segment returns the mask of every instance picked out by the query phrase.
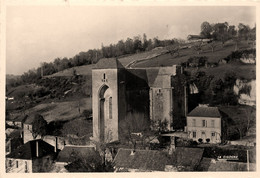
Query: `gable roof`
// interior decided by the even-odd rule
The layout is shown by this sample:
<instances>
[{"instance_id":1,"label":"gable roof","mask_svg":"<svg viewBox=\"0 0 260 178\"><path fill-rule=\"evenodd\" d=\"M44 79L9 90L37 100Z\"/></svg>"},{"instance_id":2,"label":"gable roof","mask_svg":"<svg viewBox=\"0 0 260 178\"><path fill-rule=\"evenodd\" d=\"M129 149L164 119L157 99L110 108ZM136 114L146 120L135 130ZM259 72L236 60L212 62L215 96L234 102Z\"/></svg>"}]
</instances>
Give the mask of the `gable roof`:
<instances>
[{"instance_id":1,"label":"gable roof","mask_svg":"<svg viewBox=\"0 0 260 178\"><path fill-rule=\"evenodd\" d=\"M125 67L115 58L103 58L99 60L92 69L121 69Z\"/></svg>"},{"instance_id":2,"label":"gable roof","mask_svg":"<svg viewBox=\"0 0 260 178\"><path fill-rule=\"evenodd\" d=\"M153 150L136 150L134 154L135 155L131 155L131 149L124 149L120 148L114 160L115 165L117 168L132 169L138 169L141 171L164 171L165 169L165 164L166 166L169 162L169 158L167 157L167 153L161 151Z\"/></svg>"},{"instance_id":3,"label":"gable roof","mask_svg":"<svg viewBox=\"0 0 260 178\"><path fill-rule=\"evenodd\" d=\"M22 159L30 160L34 158L36 158L36 142L38 142L38 148L39 158L47 155L55 153L54 152L54 147L46 142L42 140L38 139L39 140L34 140L30 141L23 145L19 147L5 157L9 158Z\"/></svg>"},{"instance_id":4,"label":"gable roof","mask_svg":"<svg viewBox=\"0 0 260 178\"><path fill-rule=\"evenodd\" d=\"M25 122L26 118L27 120L28 115L19 115L21 116L16 116L18 117L14 118L14 122Z\"/></svg>"},{"instance_id":5,"label":"gable roof","mask_svg":"<svg viewBox=\"0 0 260 178\"><path fill-rule=\"evenodd\" d=\"M221 116L217 107L200 106L199 106L198 106L190 112L187 116L203 117L221 117Z\"/></svg>"},{"instance_id":6,"label":"gable roof","mask_svg":"<svg viewBox=\"0 0 260 178\"><path fill-rule=\"evenodd\" d=\"M198 165L199 167L200 162L201 162L204 150L203 148L195 148L181 147L177 147L175 151L175 154L173 154L173 158L176 164L176 166L183 166L187 169L190 170L195 170Z\"/></svg>"},{"instance_id":7,"label":"gable roof","mask_svg":"<svg viewBox=\"0 0 260 178\"><path fill-rule=\"evenodd\" d=\"M68 162L66 163L72 162L73 157L78 156L76 157L81 157L86 158L92 156L99 156L97 152L95 151L94 147L82 146L65 146L64 149L59 152L56 162Z\"/></svg>"}]
</instances>

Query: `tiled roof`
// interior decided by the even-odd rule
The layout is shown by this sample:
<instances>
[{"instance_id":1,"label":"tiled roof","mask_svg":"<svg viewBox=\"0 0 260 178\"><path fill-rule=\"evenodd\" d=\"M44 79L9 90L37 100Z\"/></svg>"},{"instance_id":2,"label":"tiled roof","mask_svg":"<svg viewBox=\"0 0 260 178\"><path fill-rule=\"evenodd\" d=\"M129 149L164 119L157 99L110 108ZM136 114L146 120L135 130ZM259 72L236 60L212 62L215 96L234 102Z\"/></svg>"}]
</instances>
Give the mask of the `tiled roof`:
<instances>
[{"instance_id":1,"label":"tiled roof","mask_svg":"<svg viewBox=\"0 0 260 178\"><path fill-rule=\"evenodd\" d=\"M198 106L190 112L187 116L203 117L221 117L221 116L217 107L212 107L202 106Z\"/></svg>"},{"instance_id":2,"label":"tiled roof","mask_svg":"<svg viewBox=\"0 0 260 178\"><path fill-rule=\"evenodd\" d=\"M169 158L167 157L167 153L161 151L153 150L135 150L135 151L134 155L131 155L131 149L119 149L117 154L114 160L115 165L117 168L132 169L137 169L141 171L164 171L165 169L165 165L169 164Z\"/></svg>"},{"instance_id":3,"label":"tiled roof","mask_svg":"<svg viewBox=\"0 0 260 178\"><path fill-rule=\"evenodd\" d=\"M27 120L28 115L21 115L19 116L18 116L15 118L14 119L15 122L25 122L26 118Z\"/></svg>"},{"instance_id":4,"label":"tiled roof","mask_svg":"<svg viewBox=\"0 0 260 178\"><path fill-rule=\"evenodd\" d=\"M113 58L103 58L99 60L93 68L94 69L120 69L125 67L117 60L118 59Z\"/></svg>"},{"instance_id":5,"label":"tiled roof","mask_svg":"<svg viewBox=\"0 0 260 178\"><path fill-rule=\"evenodd\" d=\"M38 150L39 156L37 157L42 157L47 155L49 154L53 154L54 152L54 147L51 145L47 143L42 140L32 140L21 146L16 149L12 152L6 156L7 158L24 159L28 160L31 159L36 158L36 142L38 142Z\"/></svg>"},{"instance_id":6,"label":"tiled roof","mask_svg":"<svg viewBox=\"0 0 260 178\"><path fill-rule=\"evenodd\" d=\"M64 149L59 152L56 162L68 162L66 163L72 162L73 157L78 156L76 157L81 157L86 158L90 156L99 156L97 152L95 151L94 147L80 146L65 146Z\"/></svg>"},{"instance_id":7,"label":"tiled roof","mask_svg":"<svg viewBox=\"0 0 260 178\"><path fill-rule=\"evenodd\" d=\"M194 170L198 165L199 167L200 162L201 162L204 150L203 148L195 148L181 147L177 147L175 151L174 158L175 162L177 166L183 166L190 169L190 170Z\"/></svg>"},{"instance_id":8,"label":"tiled roof","mask_svg":"<svg viewBox=\"0 0 260 178\"><path fill-rule=\"evenodd\" d=\"M24 123L27 124L32 124L33 121L35 116L34 114L30 114L26 119Z\"/></svg>"}]
</instances>

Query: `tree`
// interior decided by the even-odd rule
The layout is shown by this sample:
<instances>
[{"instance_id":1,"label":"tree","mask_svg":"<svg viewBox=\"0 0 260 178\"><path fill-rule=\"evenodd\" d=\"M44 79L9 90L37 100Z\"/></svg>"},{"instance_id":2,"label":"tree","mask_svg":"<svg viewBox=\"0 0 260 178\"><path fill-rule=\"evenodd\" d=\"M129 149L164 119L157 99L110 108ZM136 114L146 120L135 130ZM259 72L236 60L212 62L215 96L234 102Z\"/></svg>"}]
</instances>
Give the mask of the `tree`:
<instances>
[{"instance_id":1,"label":"tree","mask_svg":"<svg viewBox=\"0 0 260 178\"><path fill-rule=\"evenodd\" d=\"M249 40L250 32L251 29L250 28L248 25L244 25L243 23L239 23L238 28L238 34L240 38L248 41Z\"/></svg>"},{"instance_id":2,"label":"tree","mask_svg":"<svg viewBox=\"0 0 260 178\"><path fill-rule=\"evenodd\" d=\"M202 23L201 26L201 30L200 35L206 38L211 38L211 35L213 30L211 25L206 21Z\"/></svg>"},{"instance_id":3,"label":"tree","mask_svg":"<svg viewBox=\"0 0 260 178\"><path fill-rule=\"evenodd\" d=\"M135 144L135 141L132 135L133 132L139 132L143 133L147 131L149 131L150 127L150 123L148 119L146 118L140 119L140 117L139 113L135 112L133 113L128 113L124 120L123 119L120 123L120 129L122 133L123 138L129 143Z\"/></svg>"},{"instance_id":4,"label":"tree","mask_svg":"<svg viewBox=\"0 0 260 178\"><path fill-rule=\"evenodd\" d=\"M232 72L229 72L225 73L224 78L224 82L225 88L232 89L233 89L233 87L237 79L236 73L231 71Z\"/></svg>"},{"instance_id":5,"label":"tree","mask_svg":"<svg viewBox=\"0 0 260 178\"><path fill-rule=\"evenodd\" d=\"M240 139L244 138L242 137L249 134L249 129L255 126L256 121L256 117L255 115L256 113L255 108L248 106L244 107L240 107L236 108L233 109L232 118L232 122L231 122L229 130L237 131L239 134Z\"/></svg>"},{"instance_id":6,"label":"tree","mask_svg":"<svg viewBox=\"0 0 260 178\"><path fill-rule=\"evenodd\" d=\"M143 47L142 49L142 42L140 36L136 36L135 35L133 44L134 46L134 52L138 52L142 51Z\"/></svg>"},{"instance_id":7,"label":"tree","mask_svg":"<svg viewBox=\"0 0 260 178\"><path fill-rule=\"evenodd\" d=\"M209 42L208 45L211 49L211 50L213 54L214 50L218 45L219 44L215 41L211 41L213 42Z\"/></svg>"},{"instance_id":8,"label":"tree","mask_svg":"<svg viewBox=\"0 0 260 178\"><path fill-rule=\"evenodd\" d=\"M43 116L39 114L35 114L34 117L34 119L32 123L32 135L35 140L38 135L42 137L46 135L47 127L47 122L43 117Z\"/></svg>"},{"instance_id":9,"label":"tree","mask_svg":"<svg viewBox=\"0 0 260 178\"><path fill-rule=\"evenodd\" d=\"M230 25L228 28L228 35L229 39L231 39L237 35L237 30L236 30L234 25Z\"/></svg>"},{"instance_id":10,"label":"tree","mask_svg":"<svg viewBox=\"0 0 260 178\"><path fill-rule=\"evenodd\" d=\"M193 45L193 50L197 52L197 54L200 54L202 51L202 47L203 43L201 42L199 42Z\"/></svg>"},{"instance_id":11,"label":"tree","mask_svg":"<svg viewBox=\"0 0 260 178\"><path fill-rule=\"evenodd\" d=\"M228 23L226 22L224 23L218 23L213 26L213 36L214 40L217 40L222 42L222 47L224 47L224 43L228 40Z\"/></svg>"},{"instance_id":12,"label":"tree","mask_svg":"<svg viewBox=\"0 0 260 178\"><path fill-rule=\"evenodd\" d=\"M146 34L144 32L143 37L143 43L142 47L145 51L148 47L148 42Z\"/></svg>"},{"instance_id":13,"label":"tree","mask_svg":"<svg viewBox=\"0 0 260 178\"><path fill-rule=\"evenodd\" d=\"M238 49L238 45L241 40L239 37L240 36L235 36L232 38L235 43L235 51L239 50Z\"/></svg>"},{"instance_id":14,"label":"tree","mask_svg":"<svg viewBox=\"0 0 260 178\"><path fill-rule=\"evenodd\" d=\"M70 161L71 163L64 167L70 172L113 172L114 170L112 164L104 164L100 155L97 151L88 155L88 156L83 155L75 151L73 151L70 157L71 161Z\"/></svg>"}]
</instances>

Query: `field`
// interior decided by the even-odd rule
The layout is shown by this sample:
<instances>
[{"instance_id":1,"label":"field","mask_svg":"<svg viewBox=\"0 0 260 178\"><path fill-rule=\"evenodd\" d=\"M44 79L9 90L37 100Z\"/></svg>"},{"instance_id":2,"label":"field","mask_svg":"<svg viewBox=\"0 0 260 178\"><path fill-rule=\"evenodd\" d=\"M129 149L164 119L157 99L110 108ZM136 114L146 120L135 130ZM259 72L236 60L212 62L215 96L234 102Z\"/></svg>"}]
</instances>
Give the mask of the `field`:
<instances>
[{"instance_id":1,"label":"field","mask_svg":"<svg viewBox=\"0 0 260 178\"><path fill-rule=\"evenodd\" d=\"M73 76L74 70L75 70L77 75L91 75L92 69L92 67L95 65L83 65L83 66L68 68L70 69L66 69L62 71L55 73L51 75L45 76L46 77L66 77Z\"/></svg>"},{"instance_id":2,"label":"field","mask_svg":"<svg viewBox=\"0 0 260 178\"><path fill-rule=\"evenodd\" d=\"M72 101L55 102L45 103L38 104L38 105L25 111L25 114L38 113L42 115L47 122L56 121L60 120L61 121L70 120L82 117L82 112L85 110L90 110L92 107L92 102L90 98L83 98L83 99ZM80 108L80 113L79 111ZM16 113L19 114L21 113Z\"/></svg>"},{"instance_id":3,"label":"field","mask_svg":"<svg viewBox=\"0 0 260 178\"><path fill-rule=\"evenodd\" d=\"M234 72L237 76L238 78L243 79L251 80L252 79L256 79L256 66L254 65L246 64L242 64L239 62L232 62L230 63L217 66L219 67L206 68L202 68L198 69L194 68L184 69L190 72L192 73L190 74L194 74L198 71L204 71L208 74L206 75L213 75L216 79L218 78L223 79L223 78L227 72Z\"/></svg>"},{"instance_id":4,"label":"field","mask_svg":"<svg viewBox=\"0 0 260 178\"><path fill-rule=\"evenodd\" d=\"M235 48L235 44L231 42L229 42L225 44L223 48L222 48L221 44L218 44L218 45L214 51L213 53L210 48L206 46L204 46L202 51L199 55L193 49L189 48L180 50L179 55L178 57L173 56L170 54L164 54L160 56L153 58L152 59L136 63L134 67L147 67L164 66L168 66L180 64L187 61L190 57L198 56L198 57L202 56L206 56L208 58L208 62L213 63L217 63L219 60L224 58L228 56ZM239 49L246 49L244 48L250 47L244 42L238 44Z\"/></svg>"}]
</instances>

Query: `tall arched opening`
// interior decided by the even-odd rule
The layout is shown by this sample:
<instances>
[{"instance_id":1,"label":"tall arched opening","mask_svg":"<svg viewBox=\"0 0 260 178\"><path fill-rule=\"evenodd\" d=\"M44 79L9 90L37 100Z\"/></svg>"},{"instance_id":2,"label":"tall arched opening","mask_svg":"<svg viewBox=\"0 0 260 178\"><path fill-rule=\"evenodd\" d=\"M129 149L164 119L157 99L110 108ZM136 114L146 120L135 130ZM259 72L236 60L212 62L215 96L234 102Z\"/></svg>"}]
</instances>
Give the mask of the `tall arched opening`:
<instances>
[{"instance_id":1,"label":"tall arched opening","mask_svg":"<svg viewBox=\"0 0 260 178\"><path fill-rule=\"evenodd\" d=\"M110 131L106 129L106 121L107 123L108 119L112 119L112 106L113 104L112 93L110 89L107 85L105 85L101 87L99 94L99 133L100 141L103 142L108 142L110 141L108 137L109 136L107 132L109 132Z\"/></svg>"}]
</instances>

